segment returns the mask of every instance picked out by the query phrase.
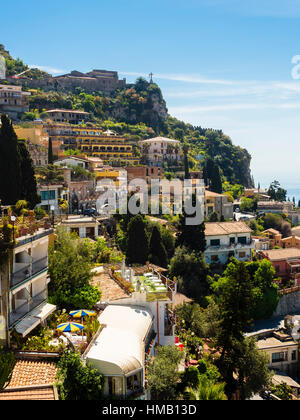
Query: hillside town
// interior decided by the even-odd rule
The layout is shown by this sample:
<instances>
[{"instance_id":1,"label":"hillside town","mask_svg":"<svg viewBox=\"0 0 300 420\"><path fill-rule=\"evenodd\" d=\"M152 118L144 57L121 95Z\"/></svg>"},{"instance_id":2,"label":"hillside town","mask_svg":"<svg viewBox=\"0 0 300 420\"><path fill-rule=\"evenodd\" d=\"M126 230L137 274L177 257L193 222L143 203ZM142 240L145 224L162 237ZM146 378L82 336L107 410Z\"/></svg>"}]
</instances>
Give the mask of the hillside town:
<instances>
[{"instance_id":1,"label":"hillside town","mask_svg":"<svg viewBox=\"0 0 300 420\"><path fill-rule=\"evenodd\" d=\"M267 189L255 184L249 168L251 158L246 150L237 147L220 131L187 125L167 114L161 92L153 74L130 85L113 70L95 70L85 73L77 71L54 77L45 73L36 78L34 71L8 57L8 53L2 45L0 51L11 64L12 71L0 83L0 400L179 400L300 400L299 344L300 334L300 206L275 179ZM110 114L105 107L112 97L119 100L119 113ZM126 106L121 104L121 98L127 97ZM127 105L132 115L126 119ZM215 157L220 154L222 163Z\"/></svg>"}]
</instances>

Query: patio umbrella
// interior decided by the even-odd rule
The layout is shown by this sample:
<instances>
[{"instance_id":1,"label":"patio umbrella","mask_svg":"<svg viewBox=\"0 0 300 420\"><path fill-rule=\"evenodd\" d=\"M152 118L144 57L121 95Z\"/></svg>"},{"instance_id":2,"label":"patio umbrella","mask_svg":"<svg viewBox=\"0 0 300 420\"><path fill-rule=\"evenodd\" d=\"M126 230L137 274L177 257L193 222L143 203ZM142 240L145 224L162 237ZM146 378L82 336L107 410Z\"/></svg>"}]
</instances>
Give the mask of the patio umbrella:
<instances>
[{"instance_id":1,"label":"patio umbrella","mask_svg":"<svg viewBox=\"0 0 300 420\"><path fill-rule=\"evenodd\" d=\"M91 317L96 315L96 313L95 311L83 310L74 310L69 313L72 317L79 318L83 318L85 316Z\"/></svg>"},{"instance_id":2,"label":"patio umbrella","mask_svg":"<svg viewBox=\"0 0 300 420\"><path fill-rule=\"evenodd\" d=\"M63 332L74 332L85 329L84 328L84 326L82 324L71 322L67 323L64 323L57 326L57 330Z\"/></svg>"}]
</instances>

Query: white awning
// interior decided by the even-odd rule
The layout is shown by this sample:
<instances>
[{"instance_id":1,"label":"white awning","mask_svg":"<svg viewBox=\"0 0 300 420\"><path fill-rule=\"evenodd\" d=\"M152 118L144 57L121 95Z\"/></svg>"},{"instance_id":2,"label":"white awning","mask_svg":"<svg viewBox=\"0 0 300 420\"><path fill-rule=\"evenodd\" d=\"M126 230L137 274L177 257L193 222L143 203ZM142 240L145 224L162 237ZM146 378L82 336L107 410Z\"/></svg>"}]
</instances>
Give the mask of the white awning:
<instances>
[{"instance_id":1,"label":"white awning","mask_svg":"<svg viewBox=\"0 0 300 420\"><path fill-rule=\"evenodd\" d=\"M56 306L45 302L37 308L31 312L17 324L15 328L17 332L18 333L22 335L23 338L27 335L37 326L44 320L52 313L56 310Z\"/></svg>"},{"instance_id":2,"label":"white awning","mask_svg":"<svg viewBox=\"0 0 300 420\"><path fill-rule=\"evenodd\" d=\"M145 345L144 341L147 335L153 326L151 313L147 309L139 307L131 307L115 305L109 305L103 312L98 319L105 327L86 356L88 362L101 373L108 376L131 375L136 372L143 369Z\"/></svg>"}]
</instances>

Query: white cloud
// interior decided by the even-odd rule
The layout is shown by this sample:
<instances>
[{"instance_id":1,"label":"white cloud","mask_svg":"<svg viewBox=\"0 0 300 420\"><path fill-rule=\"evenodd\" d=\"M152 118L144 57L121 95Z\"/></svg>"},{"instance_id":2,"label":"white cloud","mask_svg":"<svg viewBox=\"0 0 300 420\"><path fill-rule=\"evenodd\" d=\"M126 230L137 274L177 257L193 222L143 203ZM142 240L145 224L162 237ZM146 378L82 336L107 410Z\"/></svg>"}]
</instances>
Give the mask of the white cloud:
<instances>
[{"instance_id":1,"label":"white cloud","mask_svg":"<svg viewBox=\"0 0 300 420\"><path fill-rule=\"evenodd\" d=\"M203 106L177 106L169 107L169 112L175 114L188 114L200 112L230 111L239 110L254 110L277 109L300 109L300 103L284 103L280 104L270 103L228 103L226 104L222 104Z\"/></svg>"},{"instance_id":2,"label":"white cloud","mask_svg":"<svg viewBox=\"0 0 300 420\"><path fill-rule=\"evenodd\" d=\"M47 66L36 65L32 64L34 65L29 65L30 68L37 68L43 71L45 71L51 74L61 74L66 73L66 71L61 69L53 68L55 67Z\"/></svg>"}]
</instances>

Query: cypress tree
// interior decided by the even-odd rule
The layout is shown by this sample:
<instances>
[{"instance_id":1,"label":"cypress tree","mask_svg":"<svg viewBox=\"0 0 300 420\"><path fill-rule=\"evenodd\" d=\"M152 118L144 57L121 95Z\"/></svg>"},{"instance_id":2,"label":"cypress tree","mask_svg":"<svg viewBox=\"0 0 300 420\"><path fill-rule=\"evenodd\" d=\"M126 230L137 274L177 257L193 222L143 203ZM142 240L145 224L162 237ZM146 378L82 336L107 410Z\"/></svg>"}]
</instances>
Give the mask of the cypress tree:
<instances>
[{"instance_id":1,"label":"cypress tree","mask_svg":"<svg viewBox=\"0 0 300 420\"><path fill-rule=\"evenodd\" d=\"M185 246L194 251L200 253L204 252L206 247L205 232L205 226L204 222L198 225L188 225L186 222L186 218L193 217L193 215L187 215L184 210L182 215L180 215L178 229L179 233L177 238L177 242L176 246ZM194 207L196 203L196 196L197 195L193 194L191 199Z\"/></svg>"},{"instance_id":2,"label":"cypress tree","mask_svg":"<svg viewBox=\"0 0 300 420\"><path fill-rule=\"evenodd\" d=\"M37 193L37 186L32 159L27 149L26 144L24 139L18 141L18 148L20 156L21 170L22 177L21 188L21 195L22 199L24 199L29 203L29 207L32 209L40 202L40 198Z\"/></svg>"},{"instance_id":3,"label":"cypress tree","mask_svg":"<svg viewBox=\"0 0 300 420\"><path fill-rule=\"evenodd\" d=\"M209 157L206 161L204 168L203 174L205 185L207 185L211 191L217 193L221 194L222 192L222 182L221 178L220 167L210 158Z\"/></svg>"},{"instance_id":4,"label":"cypress tree","mask_svg":"<svg viewBox=\"0 0 300 420\"><path fill-rule=\"evenodd\" d=\"M220 169L218 165L214 164L214 168L213 173L211 180L211 191L220 194L222 193L222 182L221 178Z\"/></svg>"},{"instance_id":5,"label":"cypress tree","mask_svg":"<svg viewBox=\"0 0 300 420\"><path fill-rule=\"evenodd\" d=\"M139 214L134 217L130 220L128 227L128 235L127 252L126 257L127 255L127 261L129 264L136 263L143 264L147 261L149 249L148 244L148 238L147 234L146 227L143 217Z\"/></svg>"},{"instance_id":6,"label":"cypress tree","mask_svg":"<svg viewBox=\"0 0 300 420\"><path fill-rule=\"evenodd\" d=\"M18 146L18 140L11 121L6 115L1 115L0 142L0 198L3 205L14 205L18 200L22 198L21 193L21 173L20 156Z\"/></svg>"},{"instance_id":7,"label":"cypress tree","mask_svg":"<svg viewBox=\"0 0 300 420\"><path fill-rule=\"evenodd\" d=\"M53 155L52 143L52 139L50 137L48 145L48 165L53 164L54 160Z\"/></svg>"},{"instance_id":8,"label":"cypress tree","mask_svg":"<svg viewBox=\"0 0 300 420\"><path fill-rule=\"evenodd\" d=\"M190 179L189 169L188 156L189 146L186 142L183 146L184 160L185 177L185 179Z\"/></svg>"},{"instance_id":9,"label":"cypress tree","mask_svg":"<svg viewBox=\"0 0 300 420\"><path fill-rule=\"evenodd\" d=\"M150 252L149 258L151 262L162 267L166 267L168 262L168 258L166 250L164 244L163 245L160 229L156 226L154 226L152 232L150 242L150 248L149 252Z\"/></svg>"}]
</instances>

